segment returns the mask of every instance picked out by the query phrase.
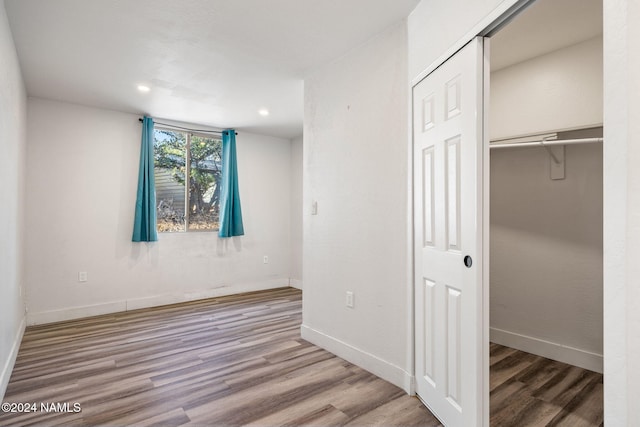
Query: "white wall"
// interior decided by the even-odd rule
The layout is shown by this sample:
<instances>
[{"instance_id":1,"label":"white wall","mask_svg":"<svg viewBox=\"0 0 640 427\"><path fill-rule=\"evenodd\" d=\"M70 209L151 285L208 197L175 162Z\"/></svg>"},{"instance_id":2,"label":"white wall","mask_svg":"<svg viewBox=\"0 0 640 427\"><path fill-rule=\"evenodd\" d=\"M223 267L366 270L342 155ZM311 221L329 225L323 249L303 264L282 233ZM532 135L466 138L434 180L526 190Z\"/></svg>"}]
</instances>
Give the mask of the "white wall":
<instances>
[{"instance_id":1,"label":"white wall","mask_svg":"<svg viewBox=\"0 0 640 427\"><path fill-rule=\"evenodd\" d=\"M605 424L619 426L640 426L640 412L637 407L640 400L640 260L640 134L640 47L640 3L634 0L604 0L604 172L604 260L605 396Z\"/></svg>"},{"instance_id":2,"label":"white wall","mask_svg":"<svg viewBox=\"0 0 640 427\"><path fill-rule=\"evenodd\" d=\"M160 234L157 243L132 243L131 238L139 158L141 128L137 115L133 115L29 97L28 106L28 173L26 249L29 255L26 262L28 322L32 324L252 290L288 285L290 254L289 222L290 210L290 141L241 132L237 138L239 180L246 236L220 240L215 232ZM78 271L88 271L88 283L78 283ZM269 264L263 264L263 255L269 255Z\"/></svg>"},{"instance_id":3,"label":"white wall","mask_svg":"<svg viewBox=\"0 0 640 427\"><path fill-rule=\"evenodd\" d=\"M0 199L2 203L0 210L0 400L1 402L8 383L24 329L24 303L22 293L24 278L23 234L24 230L24 185L26 134L26 94L11 33L7 19L3 0L0 0L0 83Z\"/></svg>"},{"instance_id":4,"label":"white wall","mask_svg":"<svg viewBox=\"0 0 640 427\"><path fill-rule=\"evenodd\" d=\"M505 149L491 151L491 189L490 320L492 341L543 356L602 372L603 321L602 306L602 144L567 146L565 154L565 180L550 180L550 157L543 148Z\"/></svg>"},{"instance_id":5,"label":"white wall","mask_svg":"<svg viewBox=\"0 0 640 427\"><path fill-rule=\"evenodd\" d=\"M304 171L303 337L407 389L410 369L406 362L409 349L408 294L410 287L406 261L408 255L407 224L408 203L406 193L408 152L406 42L406 22L394 26L342 58L319 69L305 79ZM355 308L347 308L345 304L346 290L355 293ZM311 215L312 201L318 202L318 215Z\"/></svg>"},{"instance_id":6,"label":"white wall","mask_svg":"<svg viewBox=\"0 0 640 427\"><path fill-rule=\"evenodd\" d=\"M590 40L549 53L491 73L490 118L490 135L492 139L549 131L602 125L603 116L602 35Z\"/></svg>"},{"instance_id":7,"label":"white wall","mask_svg":"<svg viewBox=\"0 0 640 427\"><path fill-rule=\"evenodd\" d=\"M302 201L303 197L303 136L291 140L291 179L290 183L291 187L291 193L290 197L291 203L290 221L291 231L291 252L290 271L291 285L302 290L303 240L303 227L302 223L303 207Z\"/></svg>"}]
</instances>

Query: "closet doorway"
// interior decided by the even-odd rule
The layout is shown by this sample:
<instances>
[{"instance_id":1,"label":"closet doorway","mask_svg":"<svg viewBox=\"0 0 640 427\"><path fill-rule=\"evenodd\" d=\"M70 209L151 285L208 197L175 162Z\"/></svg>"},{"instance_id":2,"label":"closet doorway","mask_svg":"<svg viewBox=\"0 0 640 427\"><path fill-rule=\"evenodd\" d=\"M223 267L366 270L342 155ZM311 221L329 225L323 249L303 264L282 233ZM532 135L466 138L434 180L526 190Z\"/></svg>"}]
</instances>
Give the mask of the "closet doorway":
<instances>
[{"instance_id":1,"label":"closet doorway","mask_svg":"<svg viewBox=\"0 0 640 427\"><path fill-rule=\"evenodd\" d=\"M571 425L598 426L603 422L603 396L602 365L603 343L602 260L603 144L602 0L536 0L491 37L489 126L490 154L490 400L490 425L542 425L567 423Z\"/></svg>"}]
</instances>

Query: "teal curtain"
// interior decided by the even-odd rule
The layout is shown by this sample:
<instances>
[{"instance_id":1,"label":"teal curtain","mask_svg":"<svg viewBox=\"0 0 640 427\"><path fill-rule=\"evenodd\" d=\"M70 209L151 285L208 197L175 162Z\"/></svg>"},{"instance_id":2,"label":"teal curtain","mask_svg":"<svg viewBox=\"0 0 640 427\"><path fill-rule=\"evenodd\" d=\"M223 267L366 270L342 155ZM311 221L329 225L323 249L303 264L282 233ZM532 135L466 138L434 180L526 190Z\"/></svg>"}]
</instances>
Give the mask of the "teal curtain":
<instances>
[{"instance_id":1,"label":"teal curtain","mask_svg":"<svg viewBox=\"0 0 640 427\"><path fill-rule=\"evenodd\" d=\"M146 242L157 241L156 218L156 203L154 173L154 120L146 116L142 119L142 135L137 193L133 234L132 242Z\"/></svg>"},{"instance_id":2,"label":"teal curtain","mask_svg":"<svg viewBox=\"0 0 640 427\"><path fill-rule=\"evenodd\" d=\"M225 238L244 235L242 216L238 184L237 159L236 150L235 129L225 130L222 134L222 181L220 211L220 222L219 237Z\"/></svg>"}]
</instances>

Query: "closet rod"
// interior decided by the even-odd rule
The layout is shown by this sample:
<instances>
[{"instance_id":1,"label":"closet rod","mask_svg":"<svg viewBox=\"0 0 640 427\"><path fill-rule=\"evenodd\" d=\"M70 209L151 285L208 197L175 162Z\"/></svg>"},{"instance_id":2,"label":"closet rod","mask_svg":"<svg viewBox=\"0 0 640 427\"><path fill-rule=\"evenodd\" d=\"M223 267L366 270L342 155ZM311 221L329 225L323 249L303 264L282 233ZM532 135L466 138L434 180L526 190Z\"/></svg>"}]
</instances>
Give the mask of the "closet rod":
<instances>
[{"instance_id":1,"label":"closet rod","mask_svg":"<svg viewBox=\"0 0 640 427\"><path fill-rule=\"evenodd\" d=\"M552 140L544 140L531 142L513 143L497 143L489 144L491 149L498 148L525 147L545 146L568 145L579 144L596 143L603 142L603 138L584 138L580 139Z\"/></svg>"}]
</instances>

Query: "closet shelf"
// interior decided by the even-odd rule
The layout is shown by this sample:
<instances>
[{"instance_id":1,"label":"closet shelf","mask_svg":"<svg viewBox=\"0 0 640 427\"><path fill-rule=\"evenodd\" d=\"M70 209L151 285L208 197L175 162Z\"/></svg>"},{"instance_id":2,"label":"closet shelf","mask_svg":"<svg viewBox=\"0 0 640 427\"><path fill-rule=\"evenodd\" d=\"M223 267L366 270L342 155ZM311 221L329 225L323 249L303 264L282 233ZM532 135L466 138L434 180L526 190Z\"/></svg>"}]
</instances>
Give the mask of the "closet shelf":
<instances>
[{"instance_id":1,"label":"closet shelf","mask_svg":"<svg viewBox=\"0 0 640 427\"><path fill-rule=\"evenodd\" d=\"M575 139L556 139L558 134L554 134L542 138L541 140L535 141L513 142L510 143L501 141L492 143L489 145L491 149L498 148L540 147L543 147L548 153L551 159L550 172L550 178L553 180L561 180L565 179L565 146L568 145L580 144L599 143L603 142L603 138L599 137L595 137Z\"/></svg>"},{"instance_id":2,"label":"closet shelf","mask_svg":"<svg viewBox=\"0 0 640 427\"><path fill-rule=\"evenodd\" d=\"M598 143L603 142L603 138L583 138L579 139L551 140L543 139L539 141L528 142L510 143L490 143L489 145L491 149L500 148L533 147L540 147L564 145L582 144L593 143Z\"/></svg>"}]
</instances>

